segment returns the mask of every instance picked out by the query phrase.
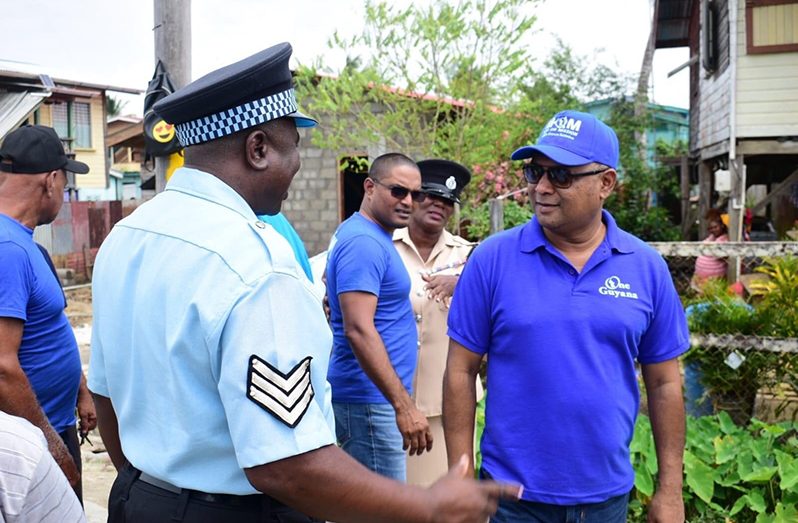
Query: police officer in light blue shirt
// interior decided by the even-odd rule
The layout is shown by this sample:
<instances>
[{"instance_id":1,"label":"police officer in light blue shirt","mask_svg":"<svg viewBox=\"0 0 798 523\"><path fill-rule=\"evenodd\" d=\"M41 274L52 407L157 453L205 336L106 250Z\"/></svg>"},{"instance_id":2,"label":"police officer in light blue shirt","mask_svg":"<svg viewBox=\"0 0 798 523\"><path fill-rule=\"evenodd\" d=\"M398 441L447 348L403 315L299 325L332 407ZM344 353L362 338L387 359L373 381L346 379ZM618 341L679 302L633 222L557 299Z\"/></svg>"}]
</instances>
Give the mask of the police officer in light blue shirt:
<instances>
[{"instance_id":1,"label":"police officer in light blue shirt","mask_svg":"<svg viewBox=\"0 0 798 523\"><path fill-rule=\"evenodd\" d=\"M288 241L256 216L277 214L299 165L297 127L315 125L315 121L298 112L288 67L291 45L280 44L205 76L157 103L154 111L173 125L185 151L185 166L174 173L165 191L117 224L100 249L95 266L93 288L94 320L89 385L97 402L99 427L106 447L119 473L109 497L109 521L192 522L318 521L304 514L338 520L426 521L435 513L444 521L482 521L495 507L499 496L514 496L518 490L501 484L479 484L463 478L465 464L454 468L428 495L372 474L335 447L334 424L326 375L331 339L319 298L297 264Z\"/></svg>"}]
</instances>

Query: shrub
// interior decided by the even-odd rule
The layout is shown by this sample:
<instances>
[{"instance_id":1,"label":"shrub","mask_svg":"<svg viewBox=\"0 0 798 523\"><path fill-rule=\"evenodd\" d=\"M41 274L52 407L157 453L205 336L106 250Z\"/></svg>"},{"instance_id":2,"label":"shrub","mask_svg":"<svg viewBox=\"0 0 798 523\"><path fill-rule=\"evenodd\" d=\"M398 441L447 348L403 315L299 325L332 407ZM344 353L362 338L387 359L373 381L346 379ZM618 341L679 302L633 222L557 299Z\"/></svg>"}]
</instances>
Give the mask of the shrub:
<instances>
[{"instance_id":1,"label":"shrub","mask_svg":"<svg viewBox=\"0 0 798 523\"><path fill-rule=\"evenodd\" d=\"M687 437L684 458L684 495L686 519L690 522L781 523L798 522L798 423L784 422L773 425L754 420L745 427L736 425L726 413L722 412L718 415L687 419ZM629 522L645 522L645 509L654 494L657 469L655 449L649 419L642 415L638 418L631 447L631 457L635 472L635 488L631 497L629 515Z\"/></svg>"}]
</instances>

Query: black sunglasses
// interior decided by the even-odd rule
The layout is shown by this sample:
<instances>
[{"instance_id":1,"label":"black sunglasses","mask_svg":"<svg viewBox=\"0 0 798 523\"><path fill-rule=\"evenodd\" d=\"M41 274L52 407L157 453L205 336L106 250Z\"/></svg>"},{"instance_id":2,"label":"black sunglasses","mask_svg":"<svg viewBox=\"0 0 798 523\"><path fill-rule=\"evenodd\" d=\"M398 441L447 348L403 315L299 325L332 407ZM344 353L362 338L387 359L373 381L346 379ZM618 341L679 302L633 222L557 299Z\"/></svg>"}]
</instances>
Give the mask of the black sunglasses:
<instances>
[{"instance_id":1,"label":"black sunglasses","mask_svg":"<svg viewBox=\"0 0 798 523\"><path fill-rule=\"evenodd\" d=\"M599 174L610 169L607 167L597 170L580 173L572 173L567 167L557 166L546 167L533 163L528 163L523 166L523 172L526 179L529 184L537 184L543 177L548 172L550 183L557 188L567 188L571 186L575 178Z\"/></svg>"},{"instance_id":2,"label":"black sunglasses","mask_svg":"<svg viewBox=\"0 0 798 523\"><path fill-rule=\"evenodd\" d=\"M390 190L391 196L399 200L404 200L409 193L413 201L420 203L426 200L427 194L419 190L412 190L399 185L387 185L371 177L369 177L374 183Z\"/></svg>"}]
</instances>

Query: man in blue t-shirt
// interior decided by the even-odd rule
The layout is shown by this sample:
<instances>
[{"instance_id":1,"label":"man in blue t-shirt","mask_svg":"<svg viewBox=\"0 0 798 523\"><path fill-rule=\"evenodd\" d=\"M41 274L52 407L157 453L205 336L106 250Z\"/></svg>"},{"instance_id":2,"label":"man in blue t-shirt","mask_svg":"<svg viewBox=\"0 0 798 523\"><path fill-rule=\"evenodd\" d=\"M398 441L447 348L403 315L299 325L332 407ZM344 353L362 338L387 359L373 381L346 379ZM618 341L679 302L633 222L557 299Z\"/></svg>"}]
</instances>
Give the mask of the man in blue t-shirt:
<instances>
[{"instance_id":1,"label":"man in blue t-shirt","mask_svg":"<svg viewBox=\"0 0 798 523\"><path fill-rule=\"evenodd\" d=\"M390 153L376 158L364 183L365 192L360 210L340 225L331 242L326 275L334 343L328 376L331 385L337 437L340 446L364 465L383 475L404 481L406 476L406 460L403 451L409 449L411 456L432 449L432 438L426 418L416 407L410 396L418 349L415 323L409 297L411 282L403 263L393 244L392 231L408 225L413 200L420 201L426 196L420 190L421 180L418 166L409 158L399 153Z\"/></svg>"},{"instance_id":2,"label":"man in blue t-shirt","mask_svg":"<svg viewBox=\"0 0 798 523\"><path fill-rule=\"evenodd\" d=\"M87 173L88 165L67 158L60 140L52 128L36 125L19 128L8 135L0 148L0 284L0 410L25 418L41 429L47 440L50 452L80 496L80 456L75 413L77 406L82 433L96 427L95 407L83 376L77 342L64 311L66 301L48 256L33 240L33 229L38 225L53 222L62 205L67 171Z\"/></svg>"},{"instance_id":3,"label":"man in blue t-shirt","mask_svg":"<svg viewBox=\"0 0 798 523\"><path fill-rule=\"evenodd\" d=\"M472 254L459 281L449 315L450 352L444 383L444 429L450 463L462 454L473 455L474 379L483 357L487 356L487 405L482 450L484 476L520 482L524 488L521 504L501 504L492 522L542 522L569 521L581 513L579 521L609 523L626 521L628 494L635 481L628 451L640 402L635 360L641 365L659 463L658 488L649 506L649 521L683 521L682 466L685 426L678 357L690 347L684 312L663 258L641 240L621 230L602 205L616 186L619 150L616 132L590 114L564 110L548 122L535 145L520 148L511 155L514 160L525 159L524 171L535 216L526 224L488 238Z\"/></svg>"}]
</instances>

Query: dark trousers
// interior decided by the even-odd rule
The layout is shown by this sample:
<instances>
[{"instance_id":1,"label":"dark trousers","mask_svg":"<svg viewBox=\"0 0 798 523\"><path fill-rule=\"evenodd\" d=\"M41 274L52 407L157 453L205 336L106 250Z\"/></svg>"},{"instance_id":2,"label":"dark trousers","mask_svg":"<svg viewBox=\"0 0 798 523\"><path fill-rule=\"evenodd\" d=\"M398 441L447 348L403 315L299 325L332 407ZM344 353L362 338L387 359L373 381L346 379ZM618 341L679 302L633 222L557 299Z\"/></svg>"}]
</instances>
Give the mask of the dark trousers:
<instances>
[{"instance_id":1,"label":"dark trousers","mask_svg":"<svg viewBox=\"0 0 798 523\"><path fill-rule=\"evenodd\" d=\"M79 440L76 427L72 426L59 434L66 446L76 465L78 471L82 476L82 463ZM82 496L82 477L74 488L74 490L81 504L83 503Z\"/></svg>"},{"instance_id":2,"label":"dark trousers","mask_svg":"<svg viewBox=\"0 0 798 523\"><path fill-rule=\"evenodd\" d=\"M199 523L318 523L322 521L313 519L294 510L265 495L236 496L230 495L212 495L184 489L179 494L150 484L139 479L140 472L127 463L119 472L110 492L108 523L171 523L176 522Z\"/></svg>"}]
</instances>

